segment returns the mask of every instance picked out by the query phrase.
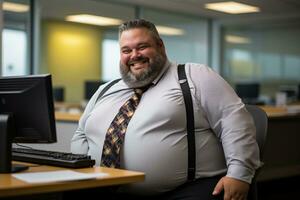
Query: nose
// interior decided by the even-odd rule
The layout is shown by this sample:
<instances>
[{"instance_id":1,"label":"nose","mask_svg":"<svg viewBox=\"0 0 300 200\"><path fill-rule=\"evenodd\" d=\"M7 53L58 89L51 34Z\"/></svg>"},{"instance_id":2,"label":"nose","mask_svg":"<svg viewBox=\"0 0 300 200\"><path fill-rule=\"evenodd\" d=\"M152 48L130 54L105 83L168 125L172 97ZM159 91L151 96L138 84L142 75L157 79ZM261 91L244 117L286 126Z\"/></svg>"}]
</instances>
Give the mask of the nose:
<instances>
[{"instance_id":1,"label":"nose","mask_svg":"<svg viewBox=\"0 0 300 200\"><path fill-rule=\"evenodd\" d=\"M132 50L131 59L133 59L140 56L139 51L135 49Z\"/></svg>"}]
</instances>

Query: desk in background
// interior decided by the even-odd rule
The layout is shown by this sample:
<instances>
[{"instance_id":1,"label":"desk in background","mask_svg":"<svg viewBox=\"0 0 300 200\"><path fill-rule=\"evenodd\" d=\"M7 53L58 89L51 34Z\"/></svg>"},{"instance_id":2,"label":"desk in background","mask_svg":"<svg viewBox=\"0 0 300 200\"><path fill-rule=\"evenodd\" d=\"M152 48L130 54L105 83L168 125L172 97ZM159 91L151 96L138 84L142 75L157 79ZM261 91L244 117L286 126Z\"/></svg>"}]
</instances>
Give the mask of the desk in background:
<instances>
[{"instance_id":1,"label":"desk in background","mask_svg":"<svg viewBox=\"0 0 300 200\"><path fill-rule=\"evenodd\" d=\"M99 179L82 180L74 181L57 182L49 183L43 183L33 184L24 182L13 177L12 174L0 174L0 198L5 197L13 197L26 195L39 194L54 192L61 192L65 191L83 189L124 184L133 183L143 181L145 177L144 173L132 171L124 170L110 168L96 167L91 168L74 169L74 171L83 172L87 173L100 172L109 174L109 176ZM65 170L66 168L47 166L43 165L39 166L28 164L30 166L28 172L39 172L59 170Z\"/></svg>"},{"instance_id":2,"label":"desk in background","mask_svg":"<svg viewBox=\"0 0 300 200\"><path fill-rule=\"evenodd\" d=\"M300 105L290 105L286 106L258 106L261 108L267 113L269 119L270 118L277 117L296 116L300 114Z\"/></svg>"},{"instance_id":3,"label":"desk in background","mask_svg":"<svg viewBox=\"0 0 300 200\"><path fill-rule=\"evenodd\" d=\"M259 182L260 181L266 181L283 178L291 177L300 175L300 113L294 113L283 110L287 108L276 109L272 108L268 113L268 128L267 139L265 144L265 148L263 158L264 166L261 171L257 178Z\"/></svg>"},{"instance_id":4,"label":"desk in background","mask_svg":"<svg viewBox=\"0 0 300 200\"><path fill-rule=\"evenodd\" d=\"M68 122L73 122L77 123L79 120L82 114L82 110L83 110L80 105L81 104L71 103L55 103L56 112L55 113L55 117L57 121ZM296 104L285 106L277 106L279 107L273 106L258 106L260 107L266 112L269 118L276 117L289 116L293 116L299 114L300 114L300 103L297 104ZM73 111L77 110L76 111L76 112Z\"/></svg>"}]
</instances>

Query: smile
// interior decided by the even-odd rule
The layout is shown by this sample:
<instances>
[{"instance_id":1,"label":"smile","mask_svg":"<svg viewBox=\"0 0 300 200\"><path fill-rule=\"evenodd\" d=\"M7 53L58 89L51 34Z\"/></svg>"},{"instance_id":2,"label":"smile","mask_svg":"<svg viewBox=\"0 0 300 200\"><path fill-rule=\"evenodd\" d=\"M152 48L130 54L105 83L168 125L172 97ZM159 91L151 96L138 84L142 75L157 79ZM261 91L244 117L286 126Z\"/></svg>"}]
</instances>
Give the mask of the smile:
<instances>
[{"instance_id":1,"label":"smile","mask_svg":"<svg viewBox=\"0 0 300 200\"><path fill-rule=\"evenodd\" d=\"M138 66L142 65L143 64L148 63L148 59L146 58L138 58L140 59L133 60L128 62L128 64L130 67L134 67L135 65Z\"/></svg>"}]
</instances>

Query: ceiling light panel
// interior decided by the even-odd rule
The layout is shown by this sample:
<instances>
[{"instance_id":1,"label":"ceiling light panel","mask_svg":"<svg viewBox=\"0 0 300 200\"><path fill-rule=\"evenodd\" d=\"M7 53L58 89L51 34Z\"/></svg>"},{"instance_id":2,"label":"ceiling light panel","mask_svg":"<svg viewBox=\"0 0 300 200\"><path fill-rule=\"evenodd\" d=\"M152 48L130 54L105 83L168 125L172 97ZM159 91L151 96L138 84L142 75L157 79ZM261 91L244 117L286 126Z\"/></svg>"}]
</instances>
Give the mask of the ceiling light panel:
<instances>
[{"instance_id":1,"label":"ceiling light panel","mask_svg":"<svg viewBox=\"0 0 300 200\"><path fill-rule=\"evenodd\" d=\"M82 23L95 25L102 26L109 26L120 25L123 21L119 19L114 18L110 18L106 17L92 15L86 14L80 14L78 15L71 15L66 17L67 22L68 21Z\"/></svg>"},{"instance_id":2,"label":"ceiling light panel","mask_svg":"<svg viewBox=\"0 0 300 200\"><path fill-rule=\"evenodd\" d=\"M211 3L205 4L205 8L212 10L213 10L226 13L233 14L251 13L256 12L260 12L260 11L259 7L257 7L245 4L239 3L232 1L227 2Z\"/></svg>"},{"instance_id":3,"label":"ceiling light panel","mask_svg":"<svg viewBox=\"0 0 300 200\"><path fill-rule=\"evenodd\" d=\"M160 33L158 34L164 35L168 35L172 36L171 35L175 36L176 35L184 35L185 33L185 31L181 29L170 27L166 26L162 26L158 25L156 27L158 32Z\"/></svg>"},{"instance_id":4,"label":"ceiling light panel","mask_svg":"<svg viewBox=\"0 0 300 200\"><path fill-rule=\"evenodd\" d=\"M29 11L29 6L24 4L15 3L9 2L3 2L2 6L3 10L7 11L16 12L25 12Z\"/></svg>"},{"instance_id":5,"label":"ceiling light panel","mask_svg":"<svg viewBox=\"0 0 300 200\"><path fill-rule=\"evenodd\" d=\"M225 37L225 41L229 43L240 44L247 44L251 43L251 40L247 37L238 36L234 35L226 35Z\"/></svg>"}]
</instances>

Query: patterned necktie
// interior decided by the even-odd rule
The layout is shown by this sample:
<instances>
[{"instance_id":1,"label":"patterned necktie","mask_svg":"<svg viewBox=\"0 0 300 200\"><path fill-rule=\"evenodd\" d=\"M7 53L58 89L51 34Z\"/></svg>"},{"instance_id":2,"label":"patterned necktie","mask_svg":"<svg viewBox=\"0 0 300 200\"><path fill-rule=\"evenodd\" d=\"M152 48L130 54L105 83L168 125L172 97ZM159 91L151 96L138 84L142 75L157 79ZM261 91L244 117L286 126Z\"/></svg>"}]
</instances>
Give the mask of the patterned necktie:
<instances>
[{"instance_id":1,"label":"patterned necktie","mask_svg":"<svg viewBox=\"0 0 300 200\"><path fill-rule=\"evenodd\" d=\"M110 126L107 131L106 136L103 147L101 162L101 166L114 168L116 167L120 167L120 150L122 146L127 128L128 125L130 120L134 113L134 112L138 105L142 94L146 89L135 89L134 92L133 96L124 103L110 125Z\"/></svg>"}]
</instances>

